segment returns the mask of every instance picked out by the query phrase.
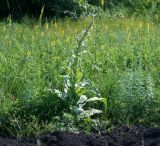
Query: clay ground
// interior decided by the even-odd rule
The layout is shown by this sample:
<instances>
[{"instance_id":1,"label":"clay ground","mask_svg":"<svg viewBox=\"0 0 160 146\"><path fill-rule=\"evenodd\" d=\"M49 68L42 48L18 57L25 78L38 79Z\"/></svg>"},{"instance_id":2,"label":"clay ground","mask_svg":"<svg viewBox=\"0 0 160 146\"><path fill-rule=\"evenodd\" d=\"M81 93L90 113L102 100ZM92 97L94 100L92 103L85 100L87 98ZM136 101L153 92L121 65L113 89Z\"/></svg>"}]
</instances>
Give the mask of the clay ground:
<instances>
[{"instance_id":1,"label":"clay ground","mask_svg":"<svg viewBox=\"0 0 160 146\"><path fill-rule=\"evenodd\" d=\"M109 133L105 133L97 134L87 135L83 133L75 134L76 133L63 132L57 131L52 133L41 135L40 137L34 138L27 138L25 137L20 139L10 138L1 133L0 136L0 146L160 146L160 128L152 128L132 127L128 128L128 127L123 126L115 128L109 135Z\"/></svg>"}]
</instances>

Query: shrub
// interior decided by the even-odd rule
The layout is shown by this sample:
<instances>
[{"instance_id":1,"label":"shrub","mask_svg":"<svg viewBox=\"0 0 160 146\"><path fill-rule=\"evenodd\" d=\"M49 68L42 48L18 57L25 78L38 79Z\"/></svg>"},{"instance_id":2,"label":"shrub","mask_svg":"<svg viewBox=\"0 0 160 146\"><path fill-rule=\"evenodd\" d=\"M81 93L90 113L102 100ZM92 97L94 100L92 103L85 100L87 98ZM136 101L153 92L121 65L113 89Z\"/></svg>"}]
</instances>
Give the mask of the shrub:
<instances>
[{"instance_id":1,"label":"shrub","mask_svg":"<svg viewBox=\"0 0 160 146\"><path fill-rule=\"evenodd\" d=\"M158 112L159 110L159 106L157 103L157 98L155 97L153 89L154 89L154 85L153 80L150 74L146 75L145 74L141 69L138 69L134 71L129 71L122 75L117 86L116 96L114 106L117 111L112 110L113 117L113 121L119 119L118 121L121 123L125 123L127 124L131 123L136 124L140 124L153 126L158 120L157 110ZM151 107L155 106L154 107L154 108Z\"/></svg>"},{"instance_id":2,"label":"shrub","mask_svg":"<svg viewBox=\"0 0 160 146\"><path fill-rule=\"evenodd\" d=\"M110 1L106 1L108 2L106 3L108 7L113 7L122 5L121 6L127 7L132 11L138 12L141 13L143 12L148 13L148 12L159 13L160 3L160 1L158 0L153 0L155 1L151 0L108 0Z\"/></svg>"},{"instance_id":3,"label":"shrub","mask_svg":"<svg viewBox=\"0 0 160 146\"><path fill-rule=\"evenodd\" d=\"M44 14L48 15L57 16L62 16L60 17L67 16L77 17L81 15L84 10L84 7L86 3L85 0L80 1L78 0L7 0L2 0L0 7L0 14L2 15L6 15L11 14L15 16L24 14L29 13L33 15L39 15L43 6L45 6L44 13Z\"/></svg>"}]
</instances>

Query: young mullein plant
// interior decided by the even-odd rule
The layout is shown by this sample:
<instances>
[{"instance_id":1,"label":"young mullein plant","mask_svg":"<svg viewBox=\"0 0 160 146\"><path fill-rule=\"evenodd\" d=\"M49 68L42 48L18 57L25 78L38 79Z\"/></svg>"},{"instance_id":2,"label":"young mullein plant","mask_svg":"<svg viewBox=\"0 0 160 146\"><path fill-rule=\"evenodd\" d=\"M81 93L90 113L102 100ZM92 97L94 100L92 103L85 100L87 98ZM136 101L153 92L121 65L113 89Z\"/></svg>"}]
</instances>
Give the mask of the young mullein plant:
<instances>
[{"instance_id":1,"label":"young mullein plant","mask_svg":"<svg viewBox=\"0 0 160 146\"><path fill-rule=\"evenodd\" d=\"M101 96L98 90L94 88L93 87L90 80L85 79L83 74L82 63L82 54L86 53L87 51L82 47L86 36L87 36L93 24L93 21L92 21L84 32L81 38L78 38L77 43L78 44L76 48L74 49L72 53L72 57L68 60L68 66L66 70L66 75L64 75L64 90L63 92L55 89L55 93L62 99L68 102L68 105L72 113L77 116L81 118L91 117L93 115L97 114L102 113L102 110L91 108L89 110L85 110L84 107L87 103L94 102L100 102L104 103L105 109L104 111L106 112L106 108L107 102L106 98L101 98ZM91 93L96 96L94 97L90 98L85 94L89 94L87 93Z\"/></svg>"}]
</instances>

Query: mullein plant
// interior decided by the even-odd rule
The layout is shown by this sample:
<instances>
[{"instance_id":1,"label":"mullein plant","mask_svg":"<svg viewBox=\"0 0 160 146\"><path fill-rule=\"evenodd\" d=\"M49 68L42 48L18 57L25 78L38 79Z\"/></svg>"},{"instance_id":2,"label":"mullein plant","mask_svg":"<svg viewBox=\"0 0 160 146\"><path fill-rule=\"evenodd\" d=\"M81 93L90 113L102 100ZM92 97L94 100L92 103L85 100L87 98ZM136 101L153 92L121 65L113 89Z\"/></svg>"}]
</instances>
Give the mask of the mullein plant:
<instances>
[{"instance_id":1,"label":"mullein plant","mask_svg":"<svg viewBox=\"0 0 160 146\"><path fill-rule=\"evenodd\" d=\"M82 36L77 39L77 47L72 51L72 55L67 61L68 65L66 69L65 67L65 75L63 75L64 81L64 87L63 91L62 91L55 89L54 90L54 91L58 96L60 98L66 102L67 102L67 105L72 114L81 119L82 118L88 118L96 114L102 113L103 111L98 109L92 108L91 107L87 110L85 110L85 105L88 103L97 102L101 102L103 103L105 107L104 112L106 112L106 106L107 102L106 98L102 98L100 92L99 94L99 90L93 87L90 80L85 79L84 77L82 63L82 58L84 53L87 53L87 51L83 46L85 38L88 34L93 25L93 21L91 21L91 22L84 32ZM89 93L96 96L93 97L88 97Z\"/></svg>"}]
</instances>

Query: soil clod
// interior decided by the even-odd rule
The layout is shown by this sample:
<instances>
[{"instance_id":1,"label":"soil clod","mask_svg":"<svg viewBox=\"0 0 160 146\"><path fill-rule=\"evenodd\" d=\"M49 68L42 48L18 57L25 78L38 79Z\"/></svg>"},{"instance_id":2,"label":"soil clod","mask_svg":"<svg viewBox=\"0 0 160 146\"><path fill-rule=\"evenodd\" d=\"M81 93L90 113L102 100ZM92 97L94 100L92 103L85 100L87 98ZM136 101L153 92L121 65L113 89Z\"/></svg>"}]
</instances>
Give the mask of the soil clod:
<instances>
[{"instance_id":1,"label":"soil clod","mask_svg":"<svg viewBox=\"0 0 160 146\"><path fill-rule=\"evenodd\" d=\"M108 133L87 135L83 133L77 133L79 134L74 133L58 131L56 131L50 134L44 134L40 136L37 138L30 138L24 137L19 139L11 138L7 137L4 133L0 133L0 146L51 146L160 146L160 128L153 128L131 127L121 126L114 129L113 130L110 134Z\"/></svg>"}]
</instances>

